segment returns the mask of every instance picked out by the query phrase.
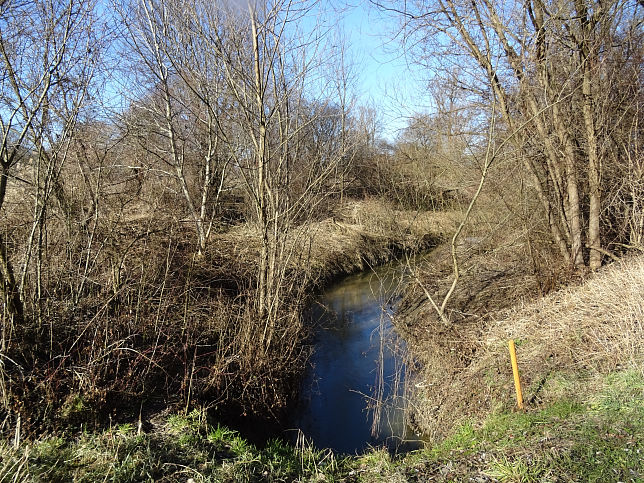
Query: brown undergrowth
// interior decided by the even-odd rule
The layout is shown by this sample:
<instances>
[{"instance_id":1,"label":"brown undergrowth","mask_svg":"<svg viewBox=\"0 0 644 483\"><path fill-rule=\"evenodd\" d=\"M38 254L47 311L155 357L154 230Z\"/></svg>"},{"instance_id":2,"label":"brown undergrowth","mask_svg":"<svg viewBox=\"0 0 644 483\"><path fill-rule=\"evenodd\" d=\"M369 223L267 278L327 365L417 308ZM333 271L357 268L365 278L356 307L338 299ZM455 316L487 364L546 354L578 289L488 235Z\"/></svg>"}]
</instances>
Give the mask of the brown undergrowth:
<instances>
[{"instance_id":1,"label":"brown undergrowth","mask_svg":"<svg viewBox=\"0 0 644 483\"><path fill-rule=\"evenodd\" d=\"M427 302L417 293L403 301L399 326L415 344L410 344L418 364L417 378L412 399L415 424L433 441L441 440L466 420L482 421L491 414L511 410L515 404L514 391L507 347L508 340L515 338L525 399L529 410L538 409L562 397L568 397L577 392L592 392L593 381L611 372L627 368L642 371L644 339L644 257L628 257L601 270L582 283L569 279L568 286L535 300L538 287L533 272L519 250L503 250L504 259L493 257L483 249L480 254L468 257L457 297L451 303L451 324L445 325L437 321ZM438 294L449 278L443 247L433 255L444 260L423 278ZM474 249L463 245L462 250Z\"/></svg>"},{"instance_id":2,"label":"brown undergrowth","mask_svg":"<svg viewBox=\"0 0 644 483\"><path fill-rule=\"evenodd\" d=\"M66 238L66 229L51 230L50 243L60 248L47 253L47 269L42 281L43 296L26 304L26 322L21 325L3 320L3 350L0 362L1 430L6 434L26 436L64 427L92 427L108 423L149 417L153 412L170 406L176 410L198 405L215 410L222 417L279 418L293 394L307 358L306 338L309 333L301 315L306 303L306 294L330 278L390 259L400 253L425 248L437 242L445 216L396 211L383 201L351 201L332 218L294 228L289 236L289 285L284 294L273 344L267 354L258 355L257 346L263 326L252 309L260 235L250 224L239 224L213 235L205 252L196 257L188 228L159 212L134 220L124 218L97 226L93 238L102 242L89 245Z\"/></svg>"}]
</instances>

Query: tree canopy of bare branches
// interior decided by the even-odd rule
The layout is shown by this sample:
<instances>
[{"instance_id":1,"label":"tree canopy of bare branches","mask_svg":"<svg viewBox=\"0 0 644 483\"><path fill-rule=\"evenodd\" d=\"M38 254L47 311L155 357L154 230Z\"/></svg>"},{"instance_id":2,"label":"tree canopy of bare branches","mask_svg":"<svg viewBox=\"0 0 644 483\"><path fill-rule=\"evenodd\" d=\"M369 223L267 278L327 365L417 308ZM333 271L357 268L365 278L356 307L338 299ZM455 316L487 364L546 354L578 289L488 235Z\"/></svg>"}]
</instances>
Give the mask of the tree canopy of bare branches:
<instances>
[{"instance_id":1,"label":"tree canopy of bare branches","mask_svg":"<svg viewBox=\"0 0 644 483\"><path fill-rule=\"evenodd\" d=\"M605 254L632 240L641 238L639 215L641 202L630 191L641 184L641 174L635 174L642 162L634 153L641 153L642 51L642 8L638 3L626 0L603 2L588 0L565 0L517 2L438 0L411 2L373 2L400 16L402 36L413 60L425 66L432 75L459 73L457 84L480 98L485 106L495 106L492 116L499 116L513 140L512 144L519 154L516 160L524 165L549 227L552 239L564 259L573 266L599 267ZM632 173L627 188L616 190L614 174L617 165ZM615 199L620 199L621 205L615 206Z\"/></svg>"}]
</instances>

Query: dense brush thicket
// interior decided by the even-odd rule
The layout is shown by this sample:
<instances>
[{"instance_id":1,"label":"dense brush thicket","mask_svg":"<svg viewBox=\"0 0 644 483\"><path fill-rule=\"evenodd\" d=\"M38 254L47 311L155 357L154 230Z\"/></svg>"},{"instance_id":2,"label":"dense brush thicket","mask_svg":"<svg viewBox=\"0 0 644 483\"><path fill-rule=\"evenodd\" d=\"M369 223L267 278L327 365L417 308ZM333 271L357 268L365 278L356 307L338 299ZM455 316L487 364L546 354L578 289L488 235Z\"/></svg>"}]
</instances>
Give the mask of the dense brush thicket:
<instances>
[{"instance_id":1,"label":"dense brush thicket","mask_svg":"<svg viewBox=\"0 0 644 483\"><path fill-rule=\"evenodd\" d=\"M304 32L302 19L320 14L314 2L272 1L242 11L231 2L160 0L116 0L110 9L89 0L29 1L0 5L0 323L0 430L5 433L105 420L124 412L170 402L186 407L197 402L235 414L279 417L288 403L307 357L307 328L302 316L311 287L323 279L431 243L451 222L433 232L410 229L426 210L458 208L470 200L482 173L491 168L481 203L489 202L485 226L500 231L509 218L541 283L561 260L579 270L643 245L644 215L642 204L642 49L639 6L613 1L608 9L583 9L584 2L562 2L563 9L548 10L540 1L528 6L532 25L513 37L525 44L486 47L491 51L477 57L476 41L488 33L502 43L506 27L518 29L515 17L501 23L494 3L486 3L474 20L469 2L438 2L435 17L419 12L411 26L422 36L436 28L454 32L453 38L472 32L468 67L485 73L481 89L475 76L448 71L449 86L436 84L436 115L417 114L392 145L380 139L377 111L356 104L353 70L345 64L344 47L330 41L323 22ZM562 47L571 44L576 51L570 64L562 61ZM504 51L499 72L486 63ZM547 53L552 63L537 62Z\"/></svg>"}]
</instances>

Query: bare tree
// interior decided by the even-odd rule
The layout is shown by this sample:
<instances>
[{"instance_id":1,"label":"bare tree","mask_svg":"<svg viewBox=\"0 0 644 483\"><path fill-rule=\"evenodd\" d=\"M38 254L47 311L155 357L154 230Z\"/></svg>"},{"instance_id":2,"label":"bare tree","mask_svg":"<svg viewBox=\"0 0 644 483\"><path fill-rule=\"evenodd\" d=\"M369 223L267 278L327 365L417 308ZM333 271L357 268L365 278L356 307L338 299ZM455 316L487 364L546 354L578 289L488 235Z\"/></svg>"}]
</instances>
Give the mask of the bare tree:
<instances>
[{"instance_id":1,"label":"bare tree","mask_svg":"<svg viewBox=\"0 0 644 483\"><path fill-rule=\"evenodd\" d=\"M134 99L128 122L131 132L143 148L160 163L161 169L175 180L184 200L189 216L195 226L198 253L202 253L206 246L217 213L216 206L222 192L230 163L230 157L223 145L222 121L228 101L225 90L222 62L218 50L211 50L200 40L198 28L202 20L198 4L188 8L184 3L170 0L143 0L120 6L121 18L128 30L127 41L133 55L132 64L142 66L134 71L146 90Z\"/></svg>"},{"instance_id":2,"label":"bare tree","mask_svg":"<svg viewBox=\"0 0 644 483\"><path fill-rule=\"evenodd\" d=\"M32 219L27 222L30 226L23 244L24 251L17 275L4 239L0 234L0 287L6 314L16 322L24 318L23 308L25 283L35 248L37 260L37 284L40 288L40 264L46 214L52 195L56 197L65 216L70 212L59 175L65 162L79 113L86 100L88 89L96 67L97 45L93 29L93 3L84 1L45 2L37 1L3 2L0 8L0 54L4 72L0 79L0 211L11 189L16 195L20 188L33 194Z\"/></svg>"},{"instance_id":3,"label":"bare tree","mask_svg":"<svg viewBox=\"0 0 644 483\"><path fill-rule=\"evenodd\" d=\"M285 295L294 283L287 275L297 250L297 240L304 234L297 227L306 217L329 177L337 170L338 163L348 147L334 142L326 152L316 151L317 158L305 168L304 183L299 191L291 189L296 166L301 155L306 155L312 141L305 135L331 119L323 102L314 102L311 86L321 86L323 47L315 25L305 32L297 29L298 21L310 15L316 2L286 0L269 2L249 2L247 11L225 4L219 7L201 7L202 17L208 21L200 24L201 42L223 59L226 84L236 111L225 134L228 146L247 191L260 237L255 308L263 327L259 347L268 352L280 325L279 321Z\"/></svg>"},{"instance_id":4,"label":"bare tree","mask_svg":"<svg viewBox=\"0 0 644 483\"><path fill-rule=\"evenodd\" d=\"M349 44L350 40L344 32L338 32L333 40L332 54L330 58L331 70L331 79L333 86L333 94L337 99L338 107L340 111L340 129L338 134L341 150L344 154L342 162L337 164L337 171L334 175L335 180L340 184L340 203L344 199L347 174L350 170L356 154L355 147L359 144L355 138L356 131L352 125L351 114L357 102L355 91L356 84L359 78L358 73L359 65L349 52Z\"/></svg>"},{"instance_id":5,"label":"bare tree","mask_svg":"<svg viewBox=\"0 0 644 483\"><path fill-rule=\"evenodd\" d=\"M599 267L603 255L601 218L607 186L603 186L602 146L610 146L615 130L600 117L598 108L603 89L614 86L620 69L607 69L608 61L619 52L627 57L632 55L632 42L624 40L641 22L640 8L632 2L619 0L604 2L555 0L551 2L534 1L523 4L488 1L471 3L456 0L379 3L382 8L393 9L402 17L409 44L419 47L415 54L435 68L437 59L448 64L460 64L464 71L458 80L461 86L484 95L492 90L496 99L496 108L509 132L515 132L514 147L522 152L521 159L532 179L532 186L540 201L554 241L565 261L577 267L587 264L594 269ZM526 127L520 132L515 131L518 126Z\"/></svg>"}]
</instances>

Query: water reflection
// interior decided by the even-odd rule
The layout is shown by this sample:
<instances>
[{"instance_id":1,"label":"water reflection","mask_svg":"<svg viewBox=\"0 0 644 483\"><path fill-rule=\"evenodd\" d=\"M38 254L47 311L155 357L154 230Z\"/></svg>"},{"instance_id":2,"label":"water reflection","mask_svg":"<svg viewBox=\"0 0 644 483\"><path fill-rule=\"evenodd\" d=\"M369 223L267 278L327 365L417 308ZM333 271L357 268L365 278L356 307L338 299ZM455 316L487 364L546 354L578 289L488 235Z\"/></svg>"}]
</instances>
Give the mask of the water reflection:
<instances>
[{"instance_id":1,"label":"water reflection","mask_svg":"<svg viewBox=\"0 0 644 483\"><path fill-rule=\"evenodd\" d=\"M401 263L396 263L377 270L349 277L326 290L312 310L313 319L319 326L315 343L315 352L312 358L313 368L303 384L301 401L294 425L319 448L331 448L338 452L351 454L361 452L368 447L385 444L392 449L397 449L409 434L404 421L403 400L400 396L403 381L400 377L402 361L390 343L396 338L387 336L393 330L390 317L392 308L403 272ZM374 394L389 401L380 411L375 410ZM376 431L373 431L374 414L380 415ZM407 442L403 449L411 449L417 445Z\"/></svg>"}]
</instances>

